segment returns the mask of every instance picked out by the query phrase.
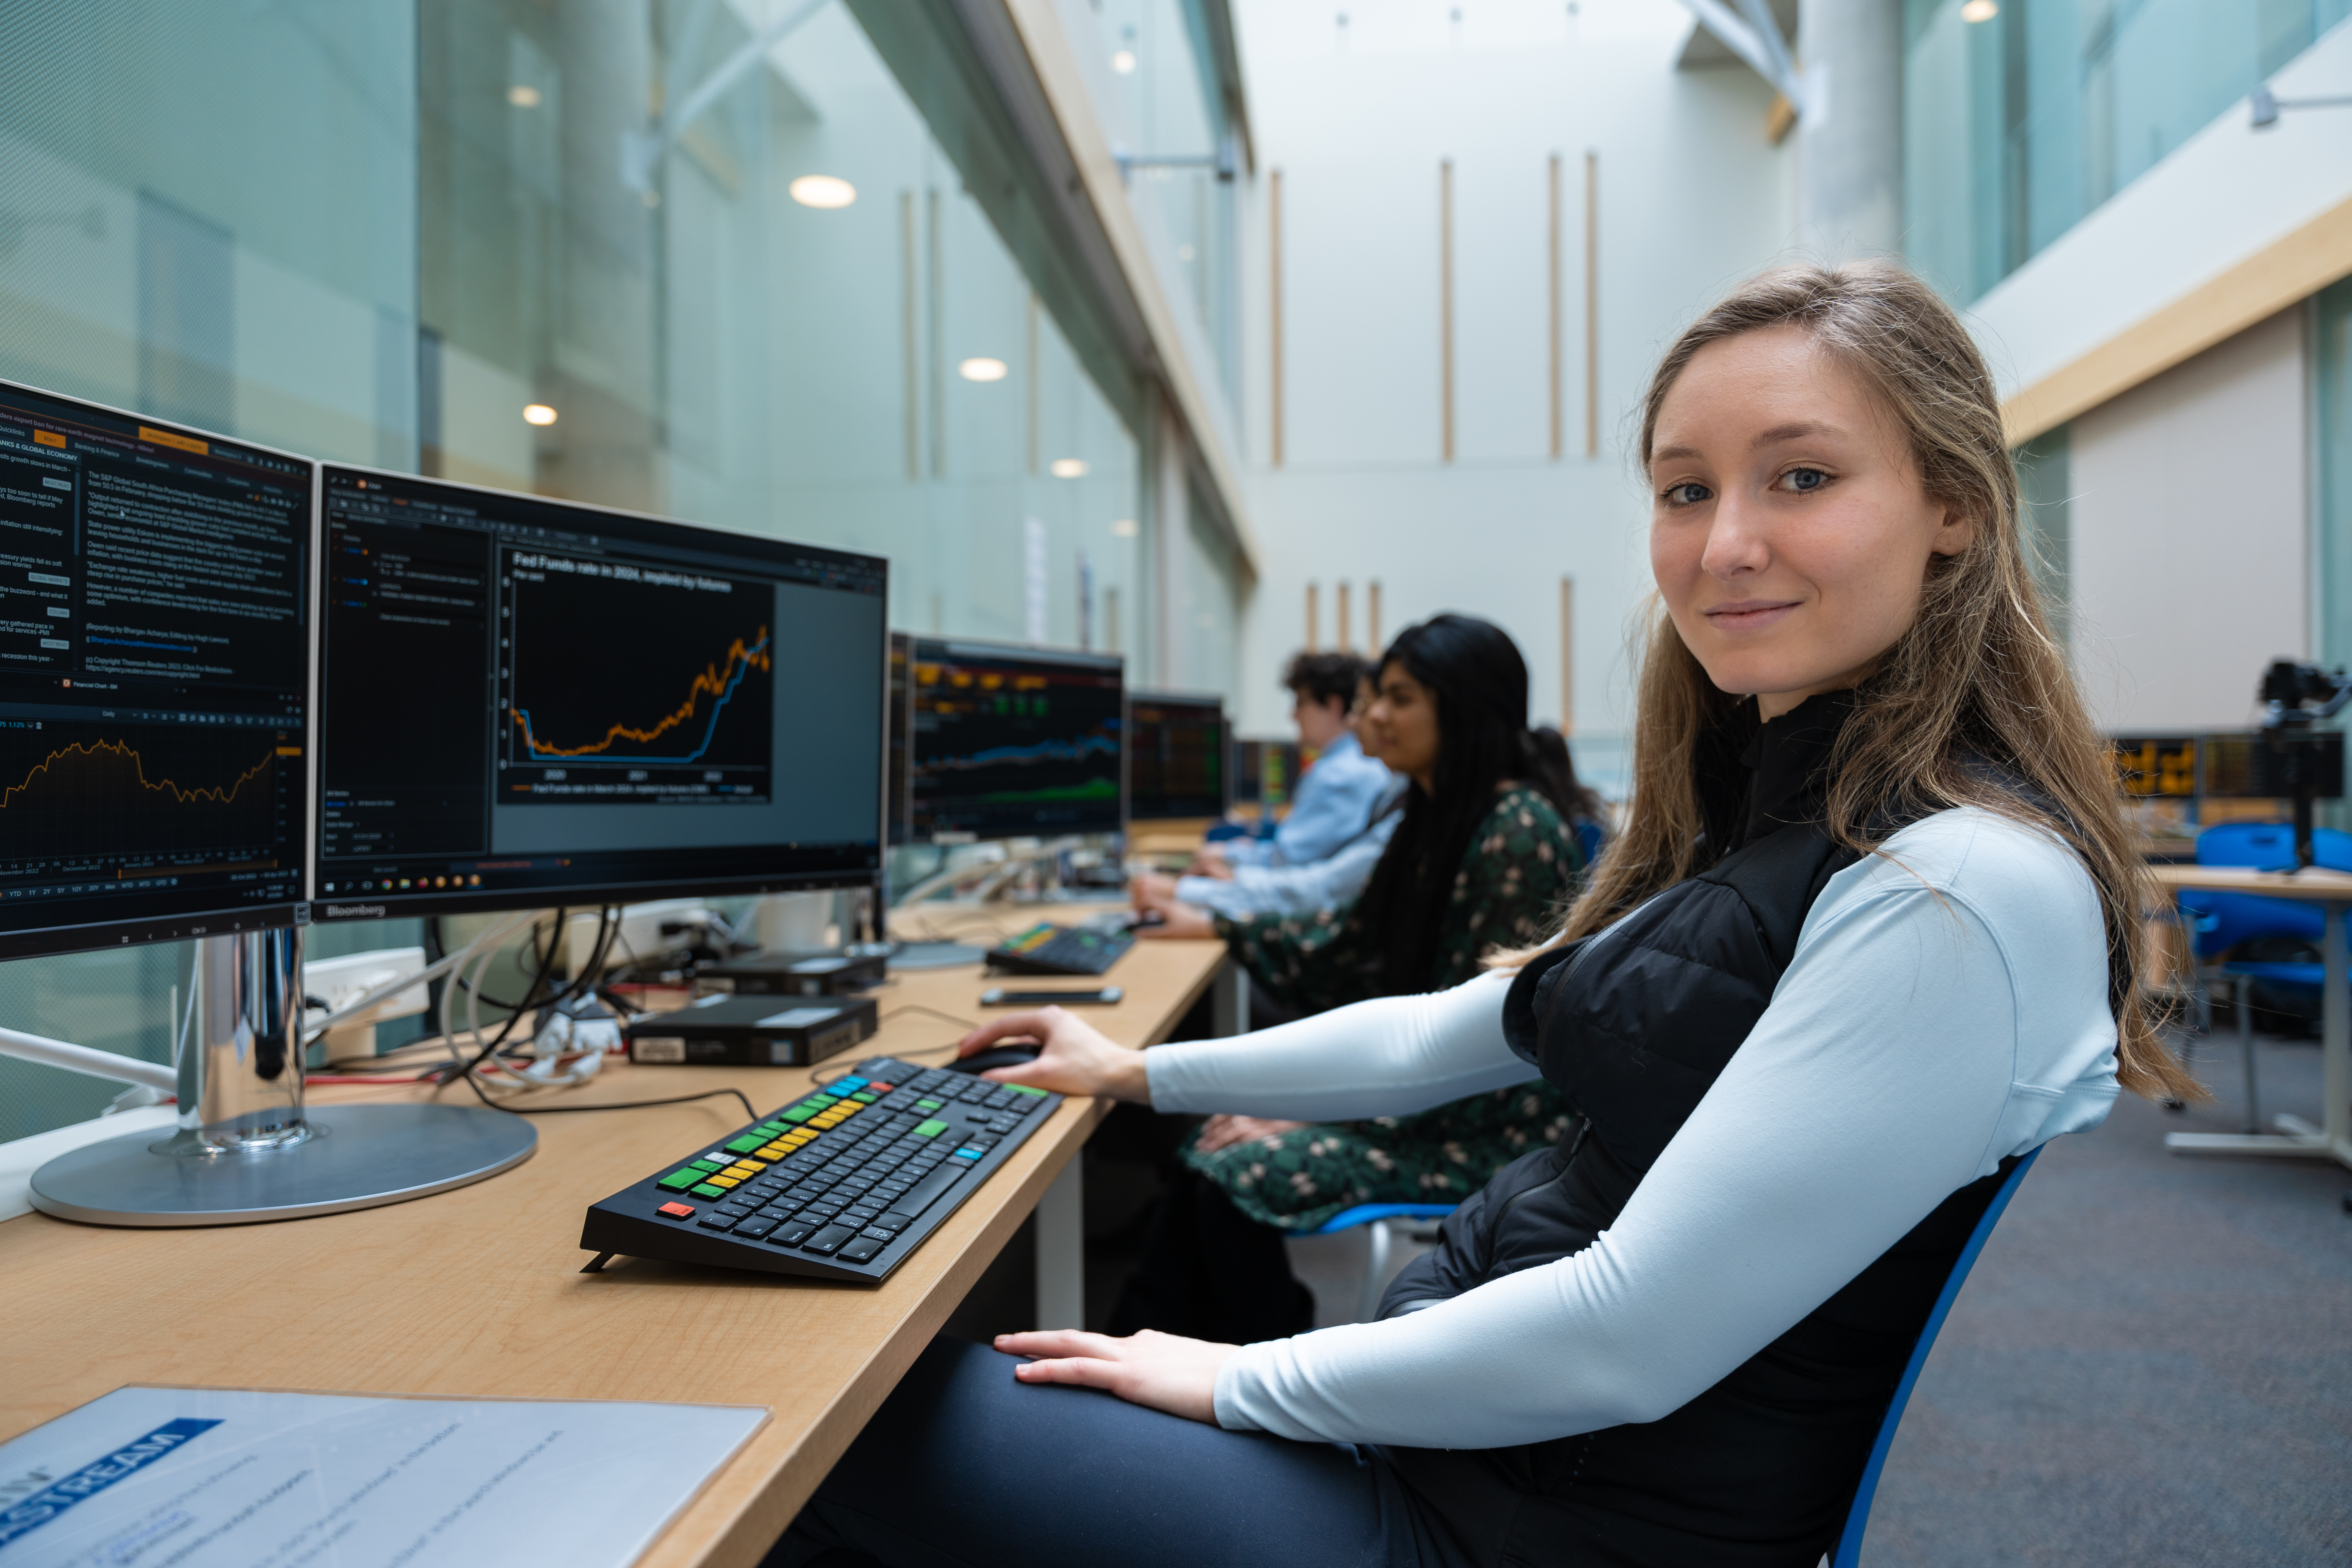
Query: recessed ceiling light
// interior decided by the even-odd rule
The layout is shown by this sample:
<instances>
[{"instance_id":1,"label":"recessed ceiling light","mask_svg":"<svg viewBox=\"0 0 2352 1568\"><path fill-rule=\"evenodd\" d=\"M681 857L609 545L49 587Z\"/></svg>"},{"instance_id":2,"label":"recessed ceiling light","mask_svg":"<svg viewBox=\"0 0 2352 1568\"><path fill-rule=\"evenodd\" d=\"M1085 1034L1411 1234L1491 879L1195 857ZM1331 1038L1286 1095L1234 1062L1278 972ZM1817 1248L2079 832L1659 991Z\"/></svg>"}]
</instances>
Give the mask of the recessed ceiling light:
<instances>
[{"instance_id":1,"label":"recessed ceiling light","mask_svg":"<svg viewBox=\"0 0 2352 1568\"><path fill-rule=\"evenodd\" d=\"M1009 373L1005 362L996 358L982 356L965 359L959 364L959 373L963 378L972 382L990 383L1003 380Z\"/></svg>"},{"instance_id":2,"label":"recessed ceiling light","mask_svg":"<svg viewBox=\"0 0 2352 1568\"><path fill-rule=\"evenodd\" d=\"M541 89L526 84L510 85L507 91L507 100L511 106L523 109L532 109L541 105L543 99Z\"/></svg>"},{"instance_id":3,"label":"recessed ceiling light","mask_svg":"<svg viewBox=\"0 0 2352 1568\"><path fill-rule=\"evenodd\" d=\"M1133 73L1137 68L1137 57L1132 50L1119 49L1111 56L1110 63L1114 71L1121 75Z\"/></svg>"},{"instance_id":4,"label":"recessed ceiling light","mask_svg":"<svg viewBox=\"0 0 2352 1568\"><path fill-rule=\"evenodd\" d=\"M1116 537L1131 538L1139 534L1139 526L1137 521L1132 519L1118 519L1110 523L1110 531Z\"/></svg>"},{"instance_id":5,"label":"recessed ceiling light","mask_svg":"<svg viewBox=\"0 0 2352 1568\"><path fill-rule=\"evenodd\" d=\"M1053 460L1049 465L1049 471L1054 477L1061 479L1076 479L1085 477L1088 471L1088 465L1083 458L1065 458Z\"/></svg>"},{"instance_id":6,"label":"recessed ceiling light","mask_svg":"<svg viewBox=\"0 0 2352 1568\"><path fill-rule=\"evenodd\" d=\"M856 189L848 181L823 174L799 176L789 184L788 190L793 199L802 205L819 209L836 209L850 206L856 198Z\"/></svg>"},{"instance_id":7,"label":"recessed ceiling light","mask_svg":"<svg viewBox=\"0 0 2352 1568\"><path fill-rule=\"evenodd\" d=\"M551 426L557 422L559 416L557 409L546 405L534 403L525 406L522 412L523 417L527 423L539 426Z\"/></svg>"},{"instance_id":8,"label":"recessed ceiling light","mask_svg":"<svg viewBox=\"0 0 2352 1568\"><path fill-rule=\"evenodd\" d=\"M1967 0L1961 8L1960 14L1963 20L1970 24L1979 24L1993 19L1999 13L1998 0Z\"/></svg>"}]
</instances>

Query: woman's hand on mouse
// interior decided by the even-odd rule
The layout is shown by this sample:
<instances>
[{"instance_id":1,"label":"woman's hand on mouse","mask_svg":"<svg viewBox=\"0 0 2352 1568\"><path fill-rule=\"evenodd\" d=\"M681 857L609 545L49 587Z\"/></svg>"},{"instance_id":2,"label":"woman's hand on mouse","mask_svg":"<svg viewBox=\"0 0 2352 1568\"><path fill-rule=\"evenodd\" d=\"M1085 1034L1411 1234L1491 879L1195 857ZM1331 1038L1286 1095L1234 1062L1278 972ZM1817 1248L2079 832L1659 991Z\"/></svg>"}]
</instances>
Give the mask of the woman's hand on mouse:
<instances>
[{"instance_id":1,"label":"woman's hand on mouse","mask_svg":"<svg viewBox=\"0 0 2352 1568\"><path fill-rule=\"evenodd\" d=\"M1060 1093L1108 1097L1149 1104L1150 1093L1142 1053L1119 1045L1065 1009L1052 1006L994 1019L964 1037L957 1047L960 1060L1001 1042L1034 1043L1041 1053L1031 1062L990 1069L979 1075L991 1081L1028 1086Z\"/></svg>"},{"instance_id":2,"label":"woman's hand on mouse","mask_svg":"<svg viewBox=\"0 0 2352 1568\"><path fill-rule=\"evenodd\" d=\"M1135 935L1147 939L1183 938L1190 939L1214 939L1217 935L1213 916L1200 906L1178 901L1172 901L1158 910L1161 919L1159 924L1139 924L1135 929Z\"/></svg>"},{"instance_id":3,"label":"woman's hand on mouse","mask_svg":"<svg viewBox=\"0 0 2352 1568\"><path fill-rule=\"evenodd\" d=\"M1219 1369L1237 1346L1174 1336L1146 1330L1126 1339L1074 1331L1036 1331L996 1336L993 1348L1008 1354L1038 1358L1014 1368L1016 1380L1033 1384L1055 1384L1102 1389L1129 1402L1214 1426L1213 1391Z\"/></svg>"}]
</instances>

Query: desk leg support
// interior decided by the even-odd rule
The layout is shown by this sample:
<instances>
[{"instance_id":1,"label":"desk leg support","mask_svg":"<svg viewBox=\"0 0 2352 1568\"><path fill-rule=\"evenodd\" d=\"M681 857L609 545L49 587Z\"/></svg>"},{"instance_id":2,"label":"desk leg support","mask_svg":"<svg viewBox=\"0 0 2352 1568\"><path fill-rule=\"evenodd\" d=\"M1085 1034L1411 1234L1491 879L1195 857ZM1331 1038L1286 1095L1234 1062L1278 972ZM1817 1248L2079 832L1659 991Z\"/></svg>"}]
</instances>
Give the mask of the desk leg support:
<instances>
[{"instance_id":1,"label":"desk leg support","mask_svg":"<svg viewBox=\"0 0 2352 1568\"><path fill-rule=\"evenodd\" d=\"M2326 1150L2341 1163L2352 1165L2352 958L2347 958L2347 911L2341 905L2326 909L2324 933L2322 1130Z\"/></svg>"},{"instance_id":2,"label":"desk leg support","mask_svg":"<svg viewBox=\"0 0 2352 1568\"><path fill-rule=\"evenodd\" d=\"M2345 907L2331 905L2326 909L2323 940L2323 1121L2315 1128L2289 1115L2276 1118L2279 1132L2235 1134L2170 1133L2165 1139L2168 1149L2180 1152L2332 1158L2352 1167L2352 953L2348 953ZM2244 1008L2244 983L2241 981L2238 1006Z\"/></svg>"},{"instance_id":3,"label":"desk leg support","mask_svg":"<svg viewBox=\"0 0 2352 1568\"><path fill-rule=\"evenodd\" d=\"M1082 1330L1085 1326L1084 1285L1083 1150L1075 1151L1058 1176L1041 1197L1034 1212L1036 1328L1043 1330Z\"/></svg>"},{"instance_id":4,"label":"desk leg support","mask_svg":"<svg viewBox=\"0 0 2352 1568\"><path fill-rule=\"evenodd\" d=\"M1229 957L1222 965L1213 984L1212 1001L1213 1026L1216 1038L1227 1038L1247 1033L1250 1029L1250 980L1247 971Z\"/></svg>"}]
</instances>

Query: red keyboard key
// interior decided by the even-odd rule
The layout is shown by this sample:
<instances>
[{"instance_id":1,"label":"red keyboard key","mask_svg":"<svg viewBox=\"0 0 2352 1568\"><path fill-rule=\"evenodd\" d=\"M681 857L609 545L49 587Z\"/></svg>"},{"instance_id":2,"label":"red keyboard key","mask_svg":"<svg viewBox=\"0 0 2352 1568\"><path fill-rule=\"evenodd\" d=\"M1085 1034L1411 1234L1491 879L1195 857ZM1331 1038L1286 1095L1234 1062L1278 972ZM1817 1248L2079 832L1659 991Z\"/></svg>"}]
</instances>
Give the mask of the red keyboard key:
<instances>
[{"instance_id":1,"label":"red keyboard key","mask_svg":"<svg viewBox=\"0 0 2352 1568\"><path fill-rule=\"evenodd\" d=\"M692 1206L680 1202L670 1202L659 1206L656 1212L659 1215L676 1219L683 1219L690 1217L697 1212Z\"/></svg>"}]
</instances>

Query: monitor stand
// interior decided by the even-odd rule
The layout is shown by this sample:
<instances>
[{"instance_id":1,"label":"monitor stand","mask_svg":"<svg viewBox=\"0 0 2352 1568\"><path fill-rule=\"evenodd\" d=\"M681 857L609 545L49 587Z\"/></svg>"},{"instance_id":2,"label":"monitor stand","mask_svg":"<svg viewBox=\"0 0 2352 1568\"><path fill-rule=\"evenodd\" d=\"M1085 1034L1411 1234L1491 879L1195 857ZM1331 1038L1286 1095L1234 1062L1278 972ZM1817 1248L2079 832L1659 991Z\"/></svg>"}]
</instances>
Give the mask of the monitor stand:
<instances>
[{"instance_id":1,"label":"monitor stand","mask_svg":"<svg viewBox=\"0 0 2352 1568\"><path fill-rule=\"evenodd\" d=\"M150 1131L87 1145L48 1161L31 1178L30 1202L43 1212L81 1222L142 1227L206 1226L301 1217L402 1202L481 1180L518 1164L536 1149L536 1131L525 1118L478 1107L411 1104L303 1107L299 931L289 929L199 939L195 1036L181 1051L178 1071L180 1130L158 1142Z\"/></svg>"}]
</instances>

